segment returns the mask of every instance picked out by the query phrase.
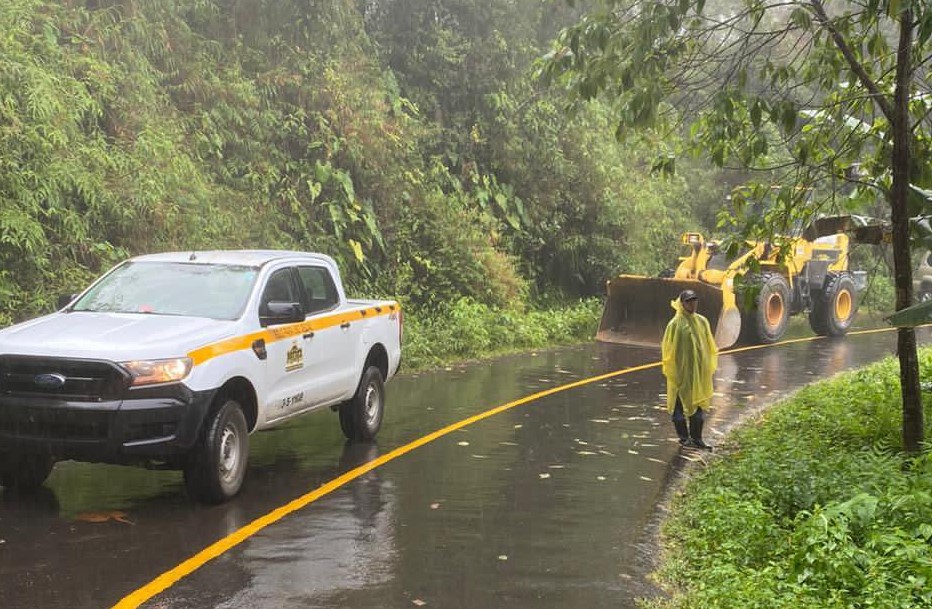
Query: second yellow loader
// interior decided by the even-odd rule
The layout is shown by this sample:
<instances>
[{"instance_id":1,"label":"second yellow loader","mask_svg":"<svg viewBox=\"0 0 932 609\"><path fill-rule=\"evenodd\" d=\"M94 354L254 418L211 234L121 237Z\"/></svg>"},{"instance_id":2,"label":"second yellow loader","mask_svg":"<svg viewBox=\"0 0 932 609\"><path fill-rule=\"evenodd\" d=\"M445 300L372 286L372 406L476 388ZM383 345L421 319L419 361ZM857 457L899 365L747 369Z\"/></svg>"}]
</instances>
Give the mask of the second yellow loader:
<instances>
[{"instance_id":1,"label":"second yellow loader","mask_svg":"<svg viewBox=\"0 0 932 609\"><path fill-rule=\"evenodd\" d=\"M679 259L678 266L659 277L621 275L607 282L607 296L597 336L600 341L659 347L665 326L674 313L669 304L683 289L692 289L699 294L699 312L708 317L718 348L729 348L740 341L747 344L776 342L785 334L790 315L808 311L810 327L819 335L835 336L845 334L853 321L858 305L858 295L866 286L866 273L849 269L849 242L880 243L884 236L883 227L858 216L838 216L817 220L799 237L780 240L783 251L768 242L747 241L735 256L730 256L715 242L706 242L700 233L684 233L681 240L689 252ZM757 262L752 273L751 258Z\"/></svg>"}]
</instances>

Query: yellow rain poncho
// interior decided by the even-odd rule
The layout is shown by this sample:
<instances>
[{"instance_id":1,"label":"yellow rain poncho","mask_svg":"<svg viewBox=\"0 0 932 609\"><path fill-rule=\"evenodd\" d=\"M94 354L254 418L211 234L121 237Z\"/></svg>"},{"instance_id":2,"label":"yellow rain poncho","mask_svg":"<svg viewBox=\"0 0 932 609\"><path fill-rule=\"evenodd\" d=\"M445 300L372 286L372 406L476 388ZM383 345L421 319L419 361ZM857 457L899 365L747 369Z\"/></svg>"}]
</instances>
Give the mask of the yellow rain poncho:
<instances>
[{"instance_id":1,"label":"yellow rain poncho","mask_svg":"<svg viewBox=\"0 0 932 609\"><path fill-rule=\"evenodd\" d=\"M707 319L698 313L692 314L685 312L680 301L676 299L670 302L676 314L667 325L662 342L662 369L667 381L667 409L672 413L675 407L677 395L679 396L686 416L692 416L699 407L706 409L713 394L713 374L717 367L717 359L718 351Z\"/></svg>"}]
</instances>

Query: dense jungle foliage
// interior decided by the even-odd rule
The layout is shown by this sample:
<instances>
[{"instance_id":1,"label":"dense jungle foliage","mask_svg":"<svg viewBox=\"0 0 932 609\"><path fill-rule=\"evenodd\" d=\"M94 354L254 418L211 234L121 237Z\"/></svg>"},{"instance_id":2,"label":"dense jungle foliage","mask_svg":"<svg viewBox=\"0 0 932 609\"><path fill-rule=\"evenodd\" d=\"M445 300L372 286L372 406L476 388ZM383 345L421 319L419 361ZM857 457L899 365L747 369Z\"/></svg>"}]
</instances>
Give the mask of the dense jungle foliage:
<instances>
[{"instance_id":1,"label":"dense jungle foliage","mask_svg":"<svg viewBox=\"0 0 932 609\"><path fill-rule=\"evenodd\" d=\"M558 0L5 0L0 8L0 322L8 323L52 308L58 294L80 289L97 274L125 256L162 250L224 248L290 248L325 252L337 258L351 293L399 298L411 310L442 318L451 306L483 306L494 312L556 307L601 293L604 280L617 271L657 272L676 256L678 232L712 222L725 190L699 162L673 176L651 174L658 150L674 150L678 143L649 134L621 145L614 137L609 111L597 102L568 117L557 94L535 83L531 69L558 31L581 13Z\"/></svg>"},{"instance_id":2,"label":"dense jungle foliage","mask_svg":"<svg viewBox=\"0 0 932 609\"><path fill-rule=\"evenodd\" d=\"M932 606L932 524L932 450L911 457L902 452L900 393L897 362L893 358L806 388L790 399L767 410L756 425L742 426L723 449L727 455L696 474L673 502L664 528L667 547L660 577L674 595L669 599L645 604L658 609L736 607L771 609L878 607L912 609ZM932 376L932 350L920 351L921 378ZM932 403L924 390L925 421L930 421Z\"/></svg>"}]
</instances>

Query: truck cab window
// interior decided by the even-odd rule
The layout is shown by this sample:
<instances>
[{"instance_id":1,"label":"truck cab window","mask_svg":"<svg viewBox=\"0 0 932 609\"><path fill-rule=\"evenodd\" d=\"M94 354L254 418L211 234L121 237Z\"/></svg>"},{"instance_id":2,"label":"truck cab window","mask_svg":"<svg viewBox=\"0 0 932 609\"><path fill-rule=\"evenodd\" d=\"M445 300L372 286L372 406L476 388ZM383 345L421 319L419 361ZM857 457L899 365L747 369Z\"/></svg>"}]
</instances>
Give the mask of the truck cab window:
<instances>
[{"instance_id":1,"label":"truck cab window","mask_svg":"<svg viewBox=\"0 0 932 609\"><path fill-rule=\"evenodd\" d=\"M297 268L302 290L302 303L309 314L330 309L337 305L339 301L338 294L333 280L328 270L322 267L302 266Z\"/></svg>"},{"instance_id":2,"label":"truck cab window","mask_svg":"<svg viewBox=\"0 0 932 609\"><path fill-rule=\"evenodd\" d=\"M290 303L302 301L297 296L292 276L291 269L281 269L274 272L269 278L264 289L260 303L263 311L269 302L285 302Z\"/></svg>"}]
</instances>

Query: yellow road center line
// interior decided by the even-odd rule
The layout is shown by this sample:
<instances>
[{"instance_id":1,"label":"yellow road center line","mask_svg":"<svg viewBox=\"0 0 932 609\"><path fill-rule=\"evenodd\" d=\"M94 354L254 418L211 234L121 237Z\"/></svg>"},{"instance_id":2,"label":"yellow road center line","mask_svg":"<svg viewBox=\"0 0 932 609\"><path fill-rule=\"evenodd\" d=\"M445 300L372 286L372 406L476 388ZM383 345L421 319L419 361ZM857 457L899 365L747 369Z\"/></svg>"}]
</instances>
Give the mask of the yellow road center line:
<instances>
[{"instance_id":1,"label":"yellow road center line","mask_svg":"<svg viewBox=\"0 0 932 609\"><path fill-rule=\"evenodd\" d=\"M504 404L449 425L393 450L347 472L312 491L258 518L227 536L215 542L120 600L112 609L135 609L209 562L237 546L260 531L367 473L416 449L453 432L516 407L554 394L623 375L660 367L661 361L622 369L551 388ZM761 345L755 345L722 351L722 355L824 339L821 335ZM849 336L895 331L897 327L849 332Z\"/></svg>"}]
</instances>

